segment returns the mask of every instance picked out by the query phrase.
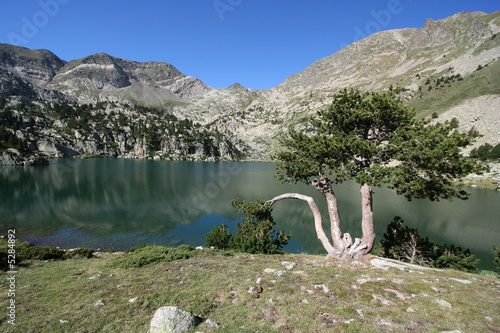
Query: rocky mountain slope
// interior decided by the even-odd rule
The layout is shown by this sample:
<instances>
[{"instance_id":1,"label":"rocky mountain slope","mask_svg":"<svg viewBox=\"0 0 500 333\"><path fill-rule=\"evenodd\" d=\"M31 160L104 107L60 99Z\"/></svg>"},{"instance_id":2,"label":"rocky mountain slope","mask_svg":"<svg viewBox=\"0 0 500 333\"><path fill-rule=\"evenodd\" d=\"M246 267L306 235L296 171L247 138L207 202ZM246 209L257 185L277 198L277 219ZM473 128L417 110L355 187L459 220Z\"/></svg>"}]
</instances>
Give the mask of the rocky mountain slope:
<instances>
[{"instance_id":1,"label":"rocky mountain slope","mask_svg":"<svg viewBox=\"0 0 500 333\"><path fill-rule=\"evenodd\" d=\"M171 64L155 62L140 63L100 53L66 63L49 51L27 49L0 43L0 100L10 113L3 116L3 149L10 148L5 141L10 138L11 143L22 141L26 151L37 150L50 155L41 142L47 142L57 150L56 156L89 154L102 156L233 159L245 156L252 159L265 158L276 149L275 139L280 133L329 104L331 94L347 86L373 90L396 89L417 111L418 116L442 115L438 120L456 117L465 129L474 127L484 134L483 141L495 144L500 142L497 123L499 109L500 81L498 58L500 54L500 13L471 12L457 14L439 21L428 20L423 27L380 32L352 44L330 56L319 60L272 89L256 91L235 84L225 89L214 89L195 78L182 74ZM61 116L56 109L63 104L74 110L70 114ZM172 118L179 129L189 123L187 131L168 131ZM148 138L144 131L158 134ZM82 126L86 120L89 126Z\"/></svg>"}]
</instances>

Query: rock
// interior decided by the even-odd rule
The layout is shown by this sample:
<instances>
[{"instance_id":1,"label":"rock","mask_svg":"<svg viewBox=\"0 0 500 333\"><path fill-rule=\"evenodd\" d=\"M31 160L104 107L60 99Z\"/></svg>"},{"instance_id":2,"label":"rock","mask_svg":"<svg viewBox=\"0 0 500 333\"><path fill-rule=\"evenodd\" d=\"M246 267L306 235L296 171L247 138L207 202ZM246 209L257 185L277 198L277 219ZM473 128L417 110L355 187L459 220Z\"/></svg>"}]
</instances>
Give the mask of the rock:
<instances>
[{"instance_id":1,"label":"rock","mask_svg":"<svg viewBox=\"0 0 500 333\"><path fill-rule=\"evenodd\" d=\"M104 301L100 300L98 300L94 305L94 306L99 307L103 306L105 305Z\"/></svg>"},{"instance_id":2,"label":"rock","mask_svg":"<svg viewBox=\"0 0 500 333\"><path fill-rule=\"evenodd\" d=\"M209 318L209 319L206 320L205 323L207 326L215 328L218 328L219 326L215 321Z\"/></svg>"},{"instance_id":3,"label":"rock","mask_svg":"<svg viewBox=\"0 0 500 333\"><path fill-rule=\"evenodd\" d=\"M451 303L448 302L442 299L436 299L437 303L441 306L447 308L452 308L452 307Z\"/></svg>"},{"instance_id":4,"label":"rock","mask_svg":"<svg viewBox=\"0 0 500 333\"><path fill-rule=\"evenodd\" d=\"M414 308L408 307L406 310L406 312L410 313L414 313L417 311L413 309Z\"/></svg>"},{"instance_id":5,"label":"rock","mask_svg":"<svg viewBox=\"0 0 500 333\"><path fill-rule=\"evenodd\" d=\"M288 272L289 271L280 270L278 271L276 271L272 274L275 276L279 277L287 274Z\"/></svg>"},{"instance_id":6,"label":"rock","mask_svg":"<svg viewBox=\"0 0 500 333\"><path fill-rule=\"evenodd\" d=\"M135 297L131 299L130 298L128 302L133 303L134 303L140 298L137 297Z\"/></svg>"},{"instance_id":7,"label":"rock","mask_svg":"<svg viewBox=\"0 0 500 333\"><path fill-rule=\"evenodd\" d=\"M472 284L472 281L462 279L454 278L449 278L449 280L453 280L459 282L463 284Z\"/></svg>"},{"instance_id":8,"label":"rock","mask_svg":"<svg viewBox=\"0 0 500 333\"><path fill-rule=\"evenodd\" d=\"M442 271L439 269L431 268L403 262L397 260L379 257L374 257L374 259L371 259L370 264L376 268L387 270L392 267L397 268L403 271L404 270L423 270Z\"/></svg>"},{"instance_id":9,"label":"rock","mask_svg":"<svg viewBox=\"0 0 500 333\"><path fill-rule=\"evenodd\" d=\"M160 307L162 308L157 309L151 321L150 326L148 333L179 333L184 332L193 328L199 324L199 319L190 313L183 310L177 307L172 306Z\"/></svg>"},{"instance_id":10,"label":"rock","mask_svg":"<svg viewBox=\"0 0 500 333\"><path fill-rule=\"evenodd\" d=\"M268 274L275 273L276 271L276 269L269 268L265 268L263 272Z\"/></svg>"},{"instance_id":11,"label":"rock","mask_svg":"<svg viewBox=\"0 0 500 333\"><path fill-rule=\"evenodd\" d=\"M289 261L285 261L281 263L287 270L290 270L296 267L297 265L297 263Z\"/></svg>"},{"instance_id":12,"label":"rock","mask_svg":"<svg viewBox=\"0 0 500 333\"><path fill-rule=\"evenodd\" d=\"M329 289L325 284L320 284L322 285L313 285L313 288L316 290L321 290L325 293L329 293L330 290Z\"/></svg>"}]
</instances>

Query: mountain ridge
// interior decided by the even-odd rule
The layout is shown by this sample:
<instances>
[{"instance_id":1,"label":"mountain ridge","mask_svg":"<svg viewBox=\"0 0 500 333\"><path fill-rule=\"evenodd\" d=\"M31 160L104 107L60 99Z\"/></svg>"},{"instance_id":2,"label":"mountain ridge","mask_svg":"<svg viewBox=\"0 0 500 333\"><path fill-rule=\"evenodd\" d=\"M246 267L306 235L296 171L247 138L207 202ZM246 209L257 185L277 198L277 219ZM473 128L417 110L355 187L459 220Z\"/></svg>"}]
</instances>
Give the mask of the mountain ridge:
<instances>
[{"instance_id":1,"label":"mountain ridge","mask_svg":"<svg viewBox=\"0 0 500 333\"><path fill-rule=\"evenodd\" d=\"M348 87L380 91L396 88L400 96L416 107L419 115L441 114L460 104L467 105L468 100L485 95L500 96L497 61L500 53L500 13L461 12L441 20L428 19L422 27L381 31L356 42L327 57L318 60L299 73L293 74L272 89L254 90L235 84L225 88L215 89L196 78L183 74L171 64L159 62L140 62L117 58L102 52L67 62L46 50L33 50L0 43L0 97L15 105L19 103L39 105L42 109L48 103L62 102L80 105L96 105L106 103L127 118L130 126L136 120L127 109L127 105L136 105L147 108L152 107L180 119L187 119L222 133L245 145L249 159L264 159L277 148L276 137L288 127L298 124L331 102L331 95L340 89ZM496 112L500 108L494 99L486 99L489 112ZM448 96L454 96L453 105L440 105L437 101ZM500 139L496 133L485 133L488 140L497 143ZM448 77L460 80L445 86L440 79ZM476 86L470 88L472 81Z\"/></svg>"}]
</instances>

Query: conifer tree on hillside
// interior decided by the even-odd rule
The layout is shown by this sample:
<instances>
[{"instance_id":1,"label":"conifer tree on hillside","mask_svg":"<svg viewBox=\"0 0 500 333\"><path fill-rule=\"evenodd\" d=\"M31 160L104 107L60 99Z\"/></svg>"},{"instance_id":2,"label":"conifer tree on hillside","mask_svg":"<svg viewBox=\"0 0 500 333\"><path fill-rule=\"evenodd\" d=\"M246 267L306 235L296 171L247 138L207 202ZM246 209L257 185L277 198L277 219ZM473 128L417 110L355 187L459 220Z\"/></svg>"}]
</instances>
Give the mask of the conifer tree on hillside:
<instances>
[{"instance_id":1,"label":"conifer tree on hillside","mask_svg":"<svg viewBox=\"0 0 500 333\"><path fill-rule=\"evenodd\" d=\"M283 150L274 156L278 163L278 177L285 182L303 182L316 188L327 200L333 245L323 230L321 214L313 198L297 193L286 193L268 201L269 206L282 199L299 199L307 202L312 210L317 235L329 255L356 257L370 252L375 242L374 217L372 201L373 187L386 186L409 200L413 198L426 198L433 200L457 198L466 199L469 193L455 186L455 180L474 172L480 173L486 169L480 162L462 155L461 148L470 145L479 134L475 131L468 133L458 133L453 123L438 123L433 125L426 119L416 120L414 111L405 106L402 100L392 93L364 92L352 89L343 91L333 96L333 103L300 129L290 129L281 141ZM362 218L361 225L362 236L353 241L350 234L342 233L340 215L334 185L351 179L360 185Z\"/></svg>"}]
</instances>

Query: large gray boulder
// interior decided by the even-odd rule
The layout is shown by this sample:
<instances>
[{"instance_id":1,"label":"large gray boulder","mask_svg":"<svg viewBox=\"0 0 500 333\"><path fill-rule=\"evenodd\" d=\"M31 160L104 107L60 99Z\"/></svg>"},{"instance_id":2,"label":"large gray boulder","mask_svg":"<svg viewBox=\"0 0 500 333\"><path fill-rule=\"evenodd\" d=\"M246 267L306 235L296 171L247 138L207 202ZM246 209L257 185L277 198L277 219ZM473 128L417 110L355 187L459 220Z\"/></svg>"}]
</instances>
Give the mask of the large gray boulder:
<instances>
[{"instance_id":1,"label":"large gray boulder","mask_svg":"<svg viewBox=\"0 0 500 333\"><path fill-rule=\"evenodd\" d=\"M194 327L199 324L199 319L190 313L182 310L180 308L172 306L160 307L162 308L157 309L151 321L150 326L148 333L179 333L184 332Z\"/></svg>"}]
</instances>

